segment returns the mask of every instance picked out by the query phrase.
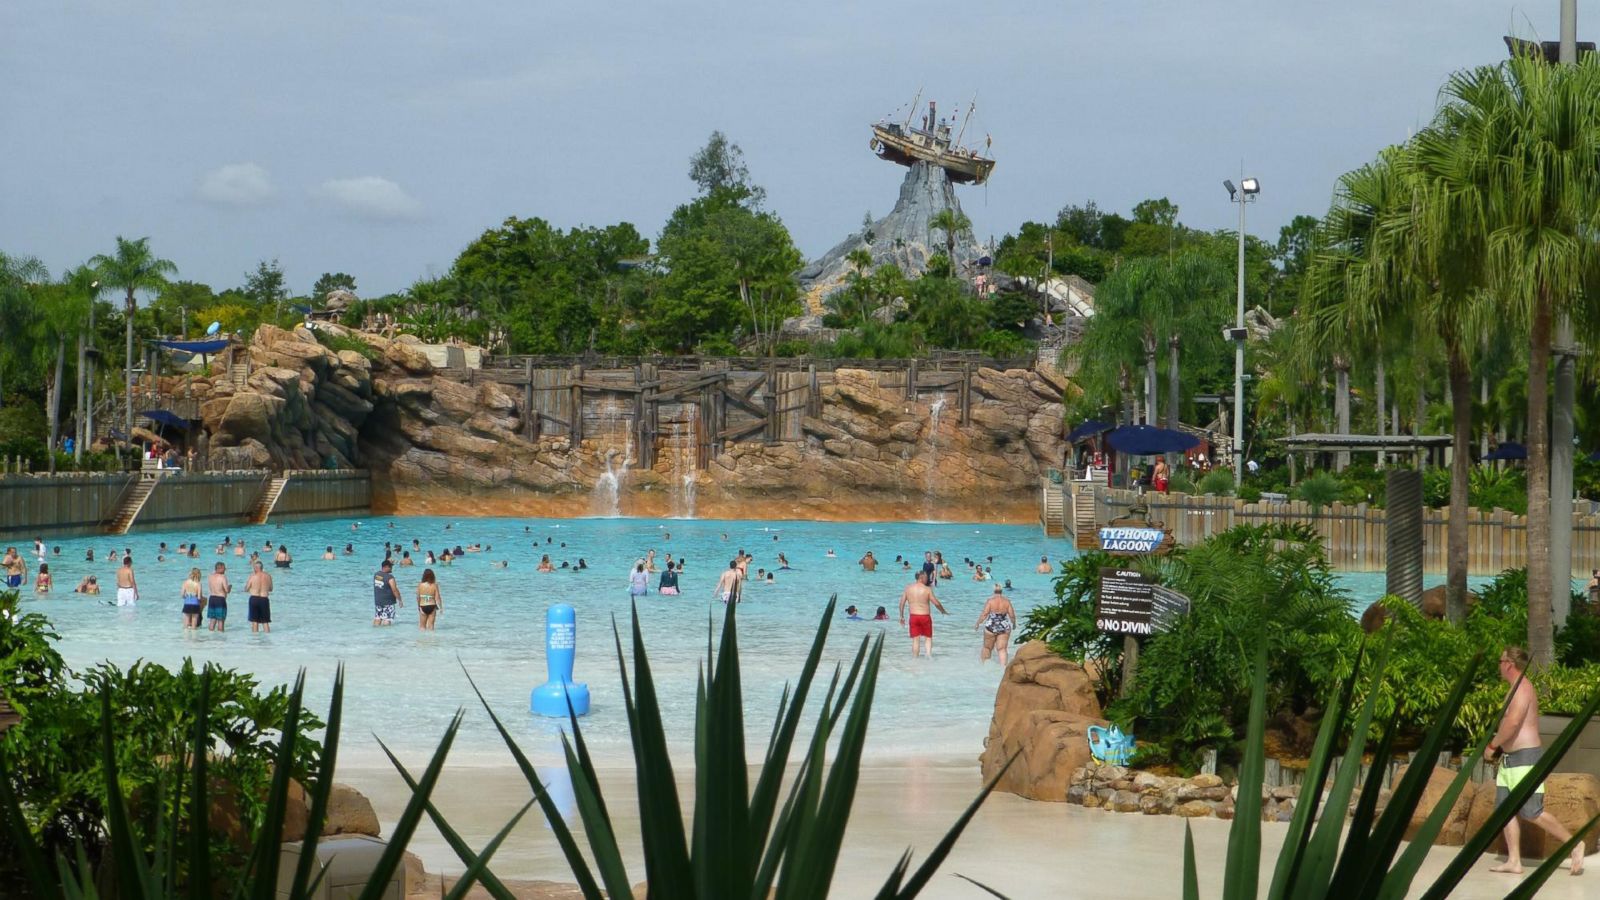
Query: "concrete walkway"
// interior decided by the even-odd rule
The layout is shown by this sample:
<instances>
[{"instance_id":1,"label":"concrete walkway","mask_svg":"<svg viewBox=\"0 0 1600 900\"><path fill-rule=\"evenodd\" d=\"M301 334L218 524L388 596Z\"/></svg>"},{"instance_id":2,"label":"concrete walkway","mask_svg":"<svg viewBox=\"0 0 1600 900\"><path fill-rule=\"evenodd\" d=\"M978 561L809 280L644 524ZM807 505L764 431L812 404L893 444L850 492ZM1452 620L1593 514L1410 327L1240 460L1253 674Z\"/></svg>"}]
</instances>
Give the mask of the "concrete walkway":
<instances>
[{"instance_id":1,"label":"concrete walkway","mask_svg":"<svg viewBox=\"0 0 1600 900\"><path fill-rule=\"evenodd\" d=\"M931 900L978 900L988 895L954 875L968 875L1017 900L1033 898L1125 898L1129 900L1174 900L1180 896L1184 820L1174 817L1119 814L998 794L987 801L922 896ZM908 760L904 767L864 769L833 893L841 898L872 897L908 845L919 854L933 846L981 787L975 764L952 761ZM488 768L450 767L436 794L437 806L472 845L482 847L531 795L518 772L512 766ZM570 872L543 822L530 815L497 854L492 869L504 878L570 880ZM602 771L604 788L632 879L643 880L632 769ZM339 780L363 791L372 801L386 832L400 813L407 795L397 775L388 769L342 766ZM1219 896L1229 823L1215 820L1193 821L1203 898ZM1560 900L1600 897L1600 856L1590 857L1588 875L1573 879L1562 869L1539 896ZM1467 900L1502 898L1516 879L1487 872L1494 859L1485 856L1453 896ZM426 823L411 844L430 871L460 872L464 866ZM1263 886L1268 883L1286 825L1263 825ZM1435 848L1418 880L1415 897L1452 858L1455 848ZM682 784L680 797L692 797L692 785ZM419 772L426 760L417 760L412 772Z\"/></svg>"}]
</instances>

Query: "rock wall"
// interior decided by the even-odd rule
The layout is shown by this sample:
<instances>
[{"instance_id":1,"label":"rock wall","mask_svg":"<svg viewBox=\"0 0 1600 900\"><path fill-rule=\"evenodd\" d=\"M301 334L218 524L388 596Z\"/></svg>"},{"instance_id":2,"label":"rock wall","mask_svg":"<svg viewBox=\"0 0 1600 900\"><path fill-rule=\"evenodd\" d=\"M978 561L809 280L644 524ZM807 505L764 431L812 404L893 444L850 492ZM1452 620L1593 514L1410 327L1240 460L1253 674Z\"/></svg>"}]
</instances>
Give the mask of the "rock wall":
<instances>
[{"instance_id":1,"label":"rock wall","mask_svg":"<svg viewBox=\"0 0 1600 900\"><path fill-rule=\"evenodd\" d=\"M985 781L996 776L1009 758L1016 757L995 788L1035 800L1066 801L1074 775L1092 762L1086 731L1092 725L1106 726L1089 676L1081 667L1058 656L1042 641L1029 641L1017 650L999 685L990 730L979 761Z\"/></svg>"},{"instance_id":2,"label":"rock wall","mask_svg":"<svg viewBox=\"0 0 1600 900\"><path fill-rule=\"evenodd\" d=\"M326 348L308 331L262 327L248 347L253 374L240 386L225 375L194 381L214 464L316 468L328 461L371 469L375 509L423 514L582 515L597 514L864 519L893 517L1026 522L1036 519L1037 476L1062 460L1062 406L1056 389L1031 371L980 369L972 377L970 425L963 426L958 410L905 399L903 389L879 387L875 373L845 369L821 387L820 415L803 421L804 441L767 445L759 442L731 443L700 472L684 471L685 455L661 451L653 470L632 469L616 440L588 436L574 449L566 436L525 440L521 390L487 382L469 385L437 374L411 338L393 340L319 324L342 342L358 338L371 348L367 354Z\"/></svg>"}]
</instances>

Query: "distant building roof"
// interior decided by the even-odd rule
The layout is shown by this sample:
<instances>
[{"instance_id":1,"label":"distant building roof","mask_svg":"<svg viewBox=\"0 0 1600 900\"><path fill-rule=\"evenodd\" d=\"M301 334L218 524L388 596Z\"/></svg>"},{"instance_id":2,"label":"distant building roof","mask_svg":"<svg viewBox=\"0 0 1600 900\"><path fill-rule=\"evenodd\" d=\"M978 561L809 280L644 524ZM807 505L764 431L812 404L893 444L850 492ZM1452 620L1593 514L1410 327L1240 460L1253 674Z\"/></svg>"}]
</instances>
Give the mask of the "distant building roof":
<instances>
[{"instance_id":1,"label":"distant building roof","mask_svg":"<svg viewBox=\"0 0 1600 900\"><path fill-rule=\"evenodd\" d=\"M1277 439L1289 450L1338 450L1391 451L1399 452L1449 446L1453 438L1447 435L1373 435L1318 433L1304 433Z\"/></svg>"}]
</instances>

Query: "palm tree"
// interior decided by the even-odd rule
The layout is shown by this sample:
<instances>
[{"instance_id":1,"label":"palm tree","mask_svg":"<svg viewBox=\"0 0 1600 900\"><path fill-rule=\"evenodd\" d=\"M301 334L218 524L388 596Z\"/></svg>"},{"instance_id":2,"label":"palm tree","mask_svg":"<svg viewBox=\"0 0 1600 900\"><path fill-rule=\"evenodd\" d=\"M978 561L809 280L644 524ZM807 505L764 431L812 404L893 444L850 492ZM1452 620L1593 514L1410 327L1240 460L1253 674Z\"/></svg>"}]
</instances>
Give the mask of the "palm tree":
<instances>
[{"instance_id":1,"label":"palm tree","mask_svg":"<svg viewBox=\"0 0 1600 900\"><path fill-rule=\"evenodd\" d=\"M133 425L134 386L133 379L134 331L134 319L137 307L136 294L141 291L156 291L167 284L168 277L177 274L177 266L168 260L155 257L150 250L148 237L131 240L118 236L116 240L116 252L109 256L103 254L93 257L89 263L99 271L99 278L108 288L125 290L125 318L126 340L125 383L126 398L125 421L125 434L130 441Z\"/></svg>"},{"instance_id":2,"label":"palm tree","mask_svg":"<svg viewBox=\"0 0 1600 900\"><path fill-rule=\"evenodd\" d=\"M40 318L47 344L54 347L54 373L49 394L48 414L51 452L49 456L49 470L54 475L56 465L55 448L60 438L60 416L67 341L69 337L76 337L81 345L84 325L99 288L99 273L87 265L81 265L63 275L56 301L42 310ZM78 386L80 404L83 385L81 370ZM75 442L75 455L81 454L80 442ZM82 356L80 352L79 361L81 366Z\"/></svg>"},{"instance_id":3,"label":"palm tree","mask_svg":"<svg viewBox=\"0 0 1600 900\"><path fill-rule=\"evenodd\" d=\"M956 273L955 243L958 234L970 231L972 222L964 213L952 207L945 207L929 219L929 229L941 231L945 234L946 255L950 263L952 276Z\"/></svg>"},{"instance_id":4,"label":"palm tree","mask_svg":"<svg viewBox=\"0 0 1600 900\"><path fill-rule=\"evenodd\" d=\"M1594 327L1600 292L1600 249L1593 237L1600 228L1600 60L1591 55L1578 65L1554 67L1520 57L1498 66L1477 68L1452 76L1442 92L1446 100L1433 127L1443 139L1419 143L1419 164L1447 200L1436 230L1452 227L1478 233L1483 251L1470 277L1504 304L1497 314L1525 326L1529 348L1527 412L1529 649L1536 665L1547 665L1553 658L1552 600L1556 588L1551 570L1549 387L1552 327L1555 316L1569 312L1580 326Z\"/></svg>"},{"instance_id":5,"label":"palm tree","mask_svg":"<svg viewBox=\"0 0 1600 900\"><path fill-rule=\"evenodd\" d=\"M1333 349L1338 381L1335 411L1339 433L1348 433L1350 351L1377 343L1381 334L1393 339L1425 330L1441 337L1448 357L1452 397L1453 451L1450 514L1447 524L1447 617L1458 623L1465 620L1468 553L1467 518L1472 423L1471 354L1480 343L1487 298L1470 281L1471 263L1480 251L1471 228L1438 227L1449 221L1440 214L1449 205L1417 165L1418 144L1448 138L1443 132L1430 132L1407 145L1386 149L1375 162L1341 177L1333 205L1318 236L1319 245L1307 280L1308 302L1317 333ZM1414 350L1420 342L1407 341Z\"/></svg>"}]
</instances>

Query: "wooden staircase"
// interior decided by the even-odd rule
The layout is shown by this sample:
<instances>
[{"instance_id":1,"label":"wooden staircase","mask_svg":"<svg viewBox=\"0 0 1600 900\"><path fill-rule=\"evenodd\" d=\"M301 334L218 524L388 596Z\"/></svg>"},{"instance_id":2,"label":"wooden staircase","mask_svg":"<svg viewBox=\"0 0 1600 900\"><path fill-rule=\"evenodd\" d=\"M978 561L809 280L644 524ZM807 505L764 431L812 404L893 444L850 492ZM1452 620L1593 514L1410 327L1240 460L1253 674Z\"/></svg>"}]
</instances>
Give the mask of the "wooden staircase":
<instances>
[{"instance_id":1,"label":"wooden staircase","mask_svg":"<svg viewBox=\"0 0 1600 900\"><path fill-rule=\"evenodd\" d=\"M146 461L146 466L123 499L106 529L107 534L119 535L126 534L131 528L149 497L158 485L164 470L152 468L148 465L151 461Z\"/></svg>"},{"instance_id":2,"label":"wooden staircase","mask_svg":"<svg viewBox=\"0 0 1600 900\"><path fill-rule=\"evenodd\" d=\"M1040 477L1041 500L1040 505L1040 521L1046 537L1060 537L1066 534L1067 525L1065 508L1066 504L1066 488L1061 484L1053 481L1047 477Z\"/></svg>"},{"instance_id":3,"label":"wooden staircase","mask_svg":"<svg viewBox=\"0 0 1600 900\"><path fill-rule=\"evenodd\" d=\"M278 500L291 477L290 473L286 472L281 475L271 478L264 489L262 494L249 514L246 520L251 524L265 524L270 516Z\"/></svg>"}]
</instances>

